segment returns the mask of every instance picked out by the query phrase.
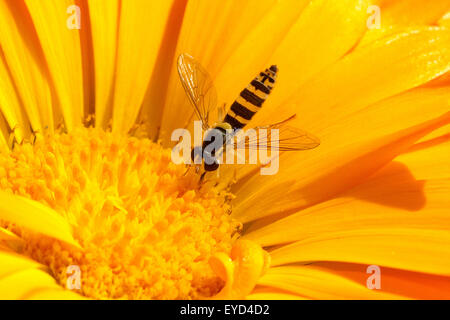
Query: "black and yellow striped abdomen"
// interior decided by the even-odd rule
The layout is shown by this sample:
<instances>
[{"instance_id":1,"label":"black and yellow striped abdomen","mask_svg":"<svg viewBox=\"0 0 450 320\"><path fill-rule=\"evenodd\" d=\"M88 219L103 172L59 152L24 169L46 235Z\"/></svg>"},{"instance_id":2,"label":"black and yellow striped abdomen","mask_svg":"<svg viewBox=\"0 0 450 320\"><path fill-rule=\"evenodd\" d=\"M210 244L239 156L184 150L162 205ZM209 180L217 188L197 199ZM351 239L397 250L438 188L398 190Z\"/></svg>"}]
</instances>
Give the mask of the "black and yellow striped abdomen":
<instances>
[{"instance_id":1,"label":"black and yellow striped abdomen","mask_svg":"<svg viewBox=\"0 0 450 320\"><path fill-rule=\"evenodd\" d=\"M272 66L261 73L241 92L239 96L233 104L224 119L224 122L229 123L234 130L241 129L247 124L261 107L273 88L278 70L276 66Z\"/></svg>"}]
</instances>

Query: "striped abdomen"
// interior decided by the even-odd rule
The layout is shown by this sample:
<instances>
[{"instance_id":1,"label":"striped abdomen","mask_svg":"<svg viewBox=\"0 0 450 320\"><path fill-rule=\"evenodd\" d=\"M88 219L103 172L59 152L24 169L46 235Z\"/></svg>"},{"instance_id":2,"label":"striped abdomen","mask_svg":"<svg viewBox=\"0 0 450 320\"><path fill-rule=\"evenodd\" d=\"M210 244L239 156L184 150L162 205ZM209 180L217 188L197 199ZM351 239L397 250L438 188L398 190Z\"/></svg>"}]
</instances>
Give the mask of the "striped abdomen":
<instances>
[{"instance_id":1,"label":"striped abdomen","mask_svg":"<svg viewBox=\"0 0 450 320\"><path fill-rule=\"evenodd\" d=\"M261 73L242 91L237 99L232 105L224 120L231 125L233 129L242 129L252 118L260 108L273 88L275 82L278 69L274 64L273 66Z\"/></svg>"}]
</instances>

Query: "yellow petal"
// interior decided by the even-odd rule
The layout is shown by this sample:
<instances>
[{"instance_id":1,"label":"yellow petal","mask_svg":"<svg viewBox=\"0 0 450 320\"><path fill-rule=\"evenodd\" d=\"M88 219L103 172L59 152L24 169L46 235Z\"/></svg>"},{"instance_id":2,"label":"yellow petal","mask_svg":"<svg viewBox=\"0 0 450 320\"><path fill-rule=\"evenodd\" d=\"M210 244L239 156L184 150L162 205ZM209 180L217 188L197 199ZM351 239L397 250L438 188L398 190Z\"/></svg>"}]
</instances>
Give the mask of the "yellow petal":
<instances>
[{"instance_id":1,"label":"yellow petal","mask_svg":"<svg viewBox=\"0 0 450 320\"><path fill-rule=\"evenodd\" d=\"M1 111L0 114L0 151L1 153L5 152L6 153L10 151L8 143L8 137L10 136L10 132L8 124L3 115Z\"/></svg>"},{"instance_id":2,"label":"yellow petal","mask_svg":"<svg viewBox=\"0 0 450 320\"><path fill-rule=\"evenodd\" d=\"M445 27L450 28L450 11L446 13L439 21L439 25Z\"/></svg>"},{"instance_id":3,"label":"yellow petal","mask_svg":"<svg viewBox=\"0 0 450 320\"><path fill-rule=\"evenodd\" d=\"M352 139L339 141L335 149L333 145L333 139L329 135L330 143L329 148L332 152L322 154L323 158L314 158L314 154L309 158L302 160L293 156L284 163L282 156L280 163L280 172L273 176L264 176L256 175L241 186L237 193L247 194L247 197L237 198L233 214L239 219L246 222L276 213L284 212L288 213L292 211L330 198L338 193L356 185L379 169L408 148L420 138L440 127L450 122L450 114L446 114L440 117L380 138L376 138L370 141L353 142ZM366 119L362 116L358 126L363 129ZM323 152L329 151L322 145L317 149L324 148ZM336 131L336 136L339 137L339 133L344 131ZM366 130L362 130L360 134L365 134ZM366 137L362 136L362 141Z\"/></svg>"},{"instance_id":4,"label":"yellow petal","mask_svg":"<svg viewBox=\"0 0 450 320\"><path fill-rule=\"evenodd\" d=\"M416 180L407 167L398 162L394 162L384 169L371 180L353 190L347 192L340 197L309 208L261 228L257 228L252 232L248 233L245 238L266 246L312 238L334 232L371 229L408 228L447 230L450 220L447 209L450 205L450 200L446 197L450 191L450 183L443 179L435 180ZM442 177L448 179L450 178L450 173L446 172ZM439 171L440 166L433 170Z\"/></svg>"},{"instance_id":5,"label":"yellow petal","mask_svg":"<svg viewBox=\"0 0 450 320\"><path fill-rule=\"evenodd\" d=\"M5 250L0 250L0 279L15 273L23 270L32 269L42 268L44 267L35 261L28 258L15 253L9 252L3 251Z\"/></svg>"},{"instance_id":6,"label":"yellow petal","mask_svg":"<svg viewBox=\"0 0 450 320\"><path fill-rule=\"evenodd\" d=\"M299 17L306 15L305 21L315 8L308 10L309 1L279 1L261 20L251 31L232 53L218 74L216 80L216 84L219 89L219 99L220 103L226 102L228 107L236 99L240 91L247 86L250 81L261 71L270 66L272 53L281 45L288 35L297 33ZM290 39L289 37L285 45L289 45ZM273 61L274 65L279 62Z\"/></svg>"},{"instance_id":7,"label":"yellow petal","mask_svg":"<svg viewBox=\"0 0 450 320\"><path fill-rule=\"evenodd\" d=\"M41 204L41 203L0 191L0 219L17 224L18 225L39 233L58 239L78 247L79 246L72 236L71 229L66 220L50 208Z\"/></svg>"},{"instance_id":8,"label":"yellow petal","mask_svg":"<svg viewBox=\"0 0 450 320\"><path fill-rule=\"evenodd\" d=\"M427 141L424 146L417 145L411 151L400 156L365 183L343 194L339 197L302 211L249 233L244 237L263 245L273 245L300 240L292 245L280 248L271 253L274 265L299 261L340 261L382 265L401 269L439 274L448 274L449 255L448 248L450 219L448 215L450 184L450 167L447 156L450 152L450 136L427 149Z\"/></svg>"},{"instance_id":9,"label":"yellow petal","mask_svg":"<svg viewBox=\"0 0 450 320\"><path fill-rule=\"evenodd\" d=\"M343 143L350 143L335 130L344 129L343 133L352 133L352 140L365 137L373 132L379 134L378 130L372 131L370 127L360 132L354 130L350 127L342 127L338 128L334 126L359 113L365 112L369 105L405 91L423 83L446 72L450 66L450 52L444 42L449 42L450 33L443 30L432 30L426 29L417 32L413 32L378 42L347 56L301 87L296 96L286 100L286 104L277 109L275 119L273 112L266 112L264 108L256 116L258 123L272 123L288 117L295 113L299 116L293 125L313 133L322 140L322 145L312 151L291 153L292 161L305 177L312 177L321 171L316 168L310 172L308 164L303 162L314 156L314 163L322 163L318 157L328 150L324 144L330 142L332 147L341 147ZM370 118L363 119L363 124L368 121L374 124L378 122L390 126L391 121L382 113L377 115L373 113ZM341 152L337 159L328 155L325 160L330 159L326 167L334 166L334 162L342 160L345 153ZM248 166L244 170L240 170L238 177L246 176L254 167ZM398 112L405 112L403 118L408 119L408 107L406 103ZM281 162L280 166L294 168L291 164ZM381 128L384 126L377 126L373 129ZM272 178L265 178L266 181Z\"/></svg>"},{"instance_id":10,"label":"yellow petal","mask_svg":"<svg viewBox=\"0 0 450 320\"><path fill-rule=\"evenodd\" d=\"M0 228L0 245L4 245L8 248L13 250L20 253L25 243L24 240L19 237L10 231L6 229L2 228Z\"/></svg>"},{"instance_id":11,"label":"yellow petal","mask_svg":"<svg viewBox=\"0 0 450 320\"><path fill-rule=\"evenodd\" d=\"M178 0L174 2L168 19L166 28L151 79L146 92L139 117L137 123L145 123L147 134L151 139L158 140L158 136L161 124L162 116L171 74L169 71L172 70L173 63L175 60L175 52L180 32L181 26L185 18L186 0Z\"/></svg>"},{"instance_id":12,"label":"yellow petal","mask_svg":"<svg viewBox=\"0 0 450 320\"><path fill-rule=\"evenodd\" d=\"M20 8L20 4L7 3L3 1L0 4L0 29L3 30L0 34L0 43L8 66L22 102L28 118L34 131L38 131L42 134L44 127L53 130L53 117L52 104L49 85L42 66L36 61L37 57L30 48L34 43L29 37L22 37L22 33L30 33L26 27L26 22L28 18L23 12L21 16L14 16L12 10L19 12ZM12 103L11 107L15 106Z\"/></svg>"},{"instance_id":13,"label":"yellow petal","mask_svg":"<svg viewBox=\"0 0 450 320\"><path fill-rule=\"evenodd\" d=\"M265 273L270 264L270 258L268 254L253 242L244 240L242 241L238 240L234 245L229 256L222 252L218 253L210 259L209 263L214 272L226 283L220 292L210 298L212 299L241 299L247 296L253 289L260 276Z\"/></svg>"},{"instance_id":14,"label":"yellow petal","mask_svg":"<svg viewBox=\"0 0 450 320\"><path fill-rule=\"evenodd\" d=\"M21 299L26 299L28 295L32 294L36 291L46 288L51 289L58 289L59 287L54 278L44 271L36 269L29 269L16 272L11 275L0 278L0 299L14 300Z\"/></svg>"},{"instance_id":15,"label":"yellow petal","mask_svg":"<svg viewBox=\"0 0 450 320\"><path fill-rule=\"evenodd\" d=\"M285 100L286 105L279 110L277 117L282 118L297 112L304 128L319 134L331 123L339 121L347 116L381 100L403 92L425 83L445 73L450 70L450 32L443 28L436 28L426 27L399 34L374 42L360 50L354 51L338 62L315 76L306 83L292 96ZM273 114L266 115L260 120L273 121Z\"/></svg>"},{"instance_id":16,"label":"yellow petal","mask_svg":"<svg viewBox=\"0 0 450 320\"><path fill-rule=\"evenodd\" d=\"M438 137L431 137L431 135L426 136L422 141L414 145L404 153L395 159L395 161L404 164L413 175L416 180L433 180L444 179L450 177L450 164L447 156L450 151L450 130L448 126L441 129L444 134Z\"/></svg>"},{"instance_id":17,"label":"yellow petal","mask_svg":"<svg viewBox=\"0 0 450 320\"><path fill-rule=\"evenodd\" d=\"M281 290L273 288L267 287L258 286L253 290L251 294L250 294L245 298L248 300L307 300L304 297Z\"/></svg>"},{"instance_id":18,"label":"yellow petal","mask_svg":"<svg viewBox=\"0 0 450 320\"><path fill-rule=\"evenodd\" d=\"M405 299L405 297L384 292L380 290L371 290L366 287L366 282L358 283L341 276L330 273L319 269L313 266L290 266L286 267L271 268L260 280L258 284L277 288L288 291L313 299Z\"/></svg>"},{"instance_id":19,"label":"yellow petal","mask_svg":"<svg viewBox=\"0 0 450 320\"><path fill-rule=\"evenodd\" d=\"M218 105L234 100L241 89L263 68L271 53L298 17L308 1L289 0L276 2L272 0L266 0L262 1L254 0L244 2L236 0L224 2L195 0L188 3L176 51L176 57L181 53L188 53L201 63L210 74L215 83L218 93ZM193 113L179 80L175 65L173 65L169 82L162 121L160 138L164 141L169 141L173 129L186 126L186 122ZM239 87L238 91L228 89L229 85ZM213 115L211 122L218 120ZM200 15L206 19L197 19Z\"/></svg>"},{"instance_id":20,"label":"yellow petal","mask_svg":"<svg viewBox=\"0 0 450 320\"><path fill-rule=\"evenodd\" d=\"M85 297L73 291L67 290L61 287L59 288L42 288L34 290L30 293L29 293L22 297L22 299L33 300L88 300Z\"/></svg>"},{"instance_id":21,"label":"yellow petal","mask_svg":"<svg viewBox=\"0 0 450 320\"><path fill-rule=\"evenodd\" d=\"M387 170L389 175L367 183L356 190L348 192L341 197L304 210L249 233L244 238L254 241L262 245L272 245L317 237L333 232L372 229L378 228L385 230L400 228L447 230L450 223L448 209L450 202L447 196L450 191L450 184L444 180L418 181L414 179L410 172L403 166L396 168L399 164L394 162ZM388 172L392 170L397 173Z\"/></svg>"},{"instance_id":22,"label":"yellow petal","mask_svg":"<svg viewBox=\"0 0 450 320\"><path fill-rule=\"evenodd\" d=\"M383 267L379 268L381 291L390 293L415 299L449 299L450 295L450 277L433 275L413 272ZM319 270L341 276L358 283L367 283L368 278L373 274L373 270L368 269L369 265L329 262L315 263L312 265Z\"/></svg>"},{"instance_id":23,"label":"yellow petal","mask_svg":"<svg viewBox=\"0 0 450 320\"><path fill-rule=\"evenodd\" d=\"M94 124L95 110L95 65L93 43L92 27L90 17L89 5L88 1L82 1L77 3L80 8L80 21L82 21L83 25L79 31L80 48L81 52L82 72L81 70L82 78L83 100L82 104L83 108L82 113L82 123L86 126L90 126Z\"/></svg>"},{"instance_id":24,"label":"yellow petal","mask_svg":"<svg viewBox=\"0 0 450 320\"><path fill-rule=\"evenodd\" d=\"M448 245L450 238L449 230L427 230L419 228L403 228L377 227L376 229L344 232L329 232L320 236L301 241L282 247L271 252L272 265L275 266L297 262L322 261L350 262L371 265L375 265L420 272L443 275L450 275L449 267L450 261L450 249Z\"/></svg>"},{"instance_id":25,"label":"yellow petal","mask_svg":"<svg viewBox=\"0 0 450 320\"><path fill-rule=\"evenodd\" d=\"M167 20L173 1L121 1L120 14L119 33L117 43L117 60L114 89L113 112L113 130L118 132L127 133L133 125L140 109L152 74L165 29Z\"/></svg>"},{"instance_id":26,"label":"yellow petal","mask_svg":"<svg viewBox=\"0 0 450 320\"><path fill-rule=\"evenodd\" d=\"M450 165L447 158L450 153L450 133L440 137L418 143L399 156L392 162L378 172L366 182L340 195L340 197L314 206L258 229L257 225L250 227L250 231L245 237L262 245L271 245L290 242L311 237L330 231L337 231L370 228L381 226L404 227L422 227L426 229L447 229L450 222L447 209L450 205L450 199L446 196L450 191Z\"/></svg>"},{"instance_id":27,"label":"yellow petal","mask_svg":"<svg viewBox=\"0 0 450 320\"><path fill-rule=\"evenodd\" d=\"M450 72L447 72L441 76L423 85L423 87L450 87Z\"/></svg>"},{"instance_id":28,"label":"yellow petal","mask_svg":"<svg viewBox=\"0 0 450 320\"><path fill-rule=\"evenodd\" d=\"M380 6L380 28L370 28L358 46L364 46L373 41L382 37L386 37L412 26L429 25L435 24L450 7L448 0L436 0L432 1L414 0L399 0L395 1L390 1Z\"/></svg>"},{"instance_id":29,"label":"yellow petal","mask_svg":"<svg viewBox=\"0 0 450 320\"><path fill-rule=\"evenodd\" d=\"M0 110L2 114L0 121L0 123L3 135L4 141L9 141L10 132L14 130L14 135L18 142L21 142L29 132L28 127L29 127L27 118L22 111L20 102L15 91L14 86L9 74L9 71L1 53L0 56Z\"/></svg>"},{"instance_id":30,"label":"yellow petal","mask_svg":"<svg viewBox=\"0 0 450 320\"><path fill-rule=\"evenodd\" d=\"M68 22L72 21L76 14L74 11L67 12L74 3L70 0L55 0L43 1L25 0L31 16L45 56L56 91L65 124L67 129L71 130L82 123L84 105L83 90L82 59L79 29L68 29ZM81 28L83 28L83 21L81 21ZM57 123L61 120L55 119Z\"/></svg>"},{"instance_id":31,"label":"yellow petal","mask_svg":"<svg viewBox=\"0 0 450 320\"><path fill-rule=\"evenodd\" d=\"M119 4L117 0L111 0L107 2L103 1L88 1L92 36L95 70L95 119L97 127L106 127L108 123L108 112L111 117L111 103L116 57L116 51L118 27L118 16Z\"/></svg>"},{"instance_id":32,"label":"yellow petal","mask_svg":"<svg viewBox=\"0 0 450 320\"><path fill-rule=\"evenodd\" d=\"M313 1L305 8L300 17L289 31L270 59L270 64L275 64L281 69L277 80L276 87L270 97L264 105L264 110L273 113L282 101L288 98L306 81L312 76L344 56L356 43L366 30L367 9L370 1L360 0L326 1ZM237 93L240 88L235 88Z\"/></svg>"},{"instance_id":33,"label":"yellow petal","mask_svg":"<svg viewBox=\"0 0 450 320\"><path fill-rule=\"evenodd\" d=\"M438 19L442 17L444 13L450 10L450 3L445 0L426 1L420 0L397 0L395 1L390 1L386 4L381 6L383 13L383 18L386 23L399 25L401 24L405 25L434 24Z\"/></svg>"}]
</instances>

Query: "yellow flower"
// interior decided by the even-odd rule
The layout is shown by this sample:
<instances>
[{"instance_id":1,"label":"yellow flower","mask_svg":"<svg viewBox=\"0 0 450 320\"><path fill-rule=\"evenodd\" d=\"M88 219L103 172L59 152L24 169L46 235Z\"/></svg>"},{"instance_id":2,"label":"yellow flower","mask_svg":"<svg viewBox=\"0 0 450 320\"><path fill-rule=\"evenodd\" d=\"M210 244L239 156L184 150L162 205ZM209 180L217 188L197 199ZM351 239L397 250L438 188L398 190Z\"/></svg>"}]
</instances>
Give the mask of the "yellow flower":
<instances>
[{"instance_id":1,"label":"yellow flower","mask_svg":"<svg viewBox=\"0 0 450 320\"><path fill-rule=\"evenodd\" d=\"M448 0L378 0L287 0L209 1L201 0L143 1L81 0L77 9L70 0L0 0L0 298L17 299L127 298L132 299L335 299L450 298L450 199L449 132L450 112L450 40ZM284 153L280 157L280 173L262 177L253 165L222 167L219 181L212 176L199 188L199 175L170 161L171 131L183 127L191 111L176 72L175 59L181 52L188 52L203 64L213 77L221 102L230 105L257 72L274 63L280 68L276 88L250 125L276 122L297 113L297 125L321 137L321 146L313 151ZM370 25L372 10L381 8L381 25Z\"/></svg>"}]
</instances>

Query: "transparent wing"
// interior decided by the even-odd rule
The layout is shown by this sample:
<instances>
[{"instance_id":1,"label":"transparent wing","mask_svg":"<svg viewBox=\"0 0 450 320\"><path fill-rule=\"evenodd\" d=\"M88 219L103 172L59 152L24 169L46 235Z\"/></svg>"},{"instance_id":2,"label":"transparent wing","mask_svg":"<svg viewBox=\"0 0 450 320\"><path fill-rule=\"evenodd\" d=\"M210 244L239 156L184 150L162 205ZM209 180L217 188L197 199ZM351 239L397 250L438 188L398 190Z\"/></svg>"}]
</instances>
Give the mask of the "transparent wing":
<instances>
[{"instance_id":1,"label":"transparent wing","mask_svg":"<svg viewBox=\"0 0 450 320\"><path fill-rule=\"evenodd\" d=\"M181 82L198 118L202 121L203 127L205 129L209 128L209 120L211 113L217 106L217 93L212 80L207 71L191 56L183 52L178 58L177 67Z\"/></svg>"},{"instance_id":2,"label":"transparent wing","mask_svg":"<svg viewBox=\"0 0 450 320\"><path fill-rule=\"evenodd\" d=\"M253 128L255 135L250 135L248 130L246 130L247 135L242 135L243 132L237 133L234 149L257 149L264 148L281 151L296 151L312 149L320 145L320 140L313 135L303 130L287 125L289 121L295 119L295 114L293 116L281 122L269 125L257 127ZM278 134L278 138L275 139L275 131L272 130L277 130Z\"/></svg>"}]
</instances>

